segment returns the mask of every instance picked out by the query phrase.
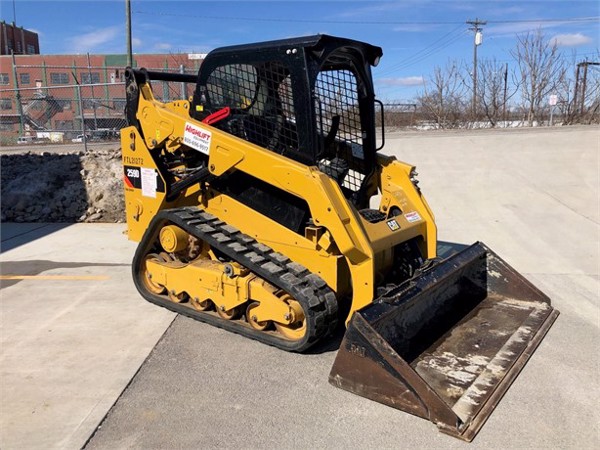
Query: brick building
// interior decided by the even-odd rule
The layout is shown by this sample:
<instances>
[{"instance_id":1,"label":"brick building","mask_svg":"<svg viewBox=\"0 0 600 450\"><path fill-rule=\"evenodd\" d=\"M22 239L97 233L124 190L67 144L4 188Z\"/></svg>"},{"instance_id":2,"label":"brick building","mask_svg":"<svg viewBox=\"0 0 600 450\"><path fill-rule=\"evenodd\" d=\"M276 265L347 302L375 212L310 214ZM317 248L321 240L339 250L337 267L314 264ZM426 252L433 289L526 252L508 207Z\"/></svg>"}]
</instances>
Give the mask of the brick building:
<instances>
[{"instance_id":1,"label":"brick building","mask_svg":"<svg viewBox=\"0 0 600 450\"><path fill-rule=\"evenodd\" d=\"M17 27L15 23L8 24L4 21L0 21L0 55L26 55L40 54L40 50L38 34L32 31L24 29L23 27Z\"/></svg>"},{"instance_id":2,"label":"brick building","mask_svg":"<svg viewBox=\"0 0 600 450\"><path fill-rule=\"evenodd\" d=\"M124 71L126 64L126 55L16 55L14 65L12 56L0 56L0 129L4 137L11 136L4 142L13 142L18 135L25 136L42 131L55 131L64 133L66 138L81 134L81 130L116 130L124 125L123 112L125 104ZM205 54L134 54L134 66L153 70L196 74ZM178 98L188 98L194 87L177 83L159 82L152 86L156 96L160 101L168 101Z\"/></svg>"}]
</instances>

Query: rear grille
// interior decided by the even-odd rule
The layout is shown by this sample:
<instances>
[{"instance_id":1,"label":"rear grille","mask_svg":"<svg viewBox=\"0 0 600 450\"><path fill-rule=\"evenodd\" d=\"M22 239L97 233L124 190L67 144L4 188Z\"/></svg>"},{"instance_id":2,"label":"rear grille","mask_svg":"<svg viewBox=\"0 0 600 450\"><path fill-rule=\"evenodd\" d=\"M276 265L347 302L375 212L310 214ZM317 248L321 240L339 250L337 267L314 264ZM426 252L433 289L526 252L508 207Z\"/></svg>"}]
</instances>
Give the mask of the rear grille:
<instances>
[{"instance_id":1,"label":"rear grille","mask_svg":"<svg viewBox=\"0 0 600 450\"><path fill-rule=\"evenodd\" d=\"M385 220L387 216L383 213L378 210L372 209L363 209L359 211L363 218L365 218L368 222L373 223L377 223Z\"/></svg>"}]
</instances>

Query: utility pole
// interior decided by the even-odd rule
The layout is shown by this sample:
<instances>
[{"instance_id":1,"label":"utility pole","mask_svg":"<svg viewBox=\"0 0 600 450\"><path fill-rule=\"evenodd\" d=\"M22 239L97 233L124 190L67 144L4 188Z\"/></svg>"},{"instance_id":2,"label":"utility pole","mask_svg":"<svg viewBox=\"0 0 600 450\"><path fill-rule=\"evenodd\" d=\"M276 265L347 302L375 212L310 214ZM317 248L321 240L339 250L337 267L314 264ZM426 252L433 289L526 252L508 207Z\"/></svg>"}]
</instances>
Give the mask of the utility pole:
<instances>
[{"instance_id":1,"label":"utility pole","mask_svg":"<svg viewBox=\"0 0 600 450\"><path fill-rule=\"evenodd\" d=\"M506 114L507 91L508 68L508 63L505 64L504 79L503 100L503 110L502 115L504 123L505 128L507 119Z\"/></svg>"},{"instance_id":2,"label":"utility pole","mask_svg":"<svg viewBox=\"0 0 600 450\"><path fill-rule=\"evenodd\" d=\"M91 67L90 55L88 51L87 55L88 71L89 83L91 86L92 104L93 108L94 124L94 129L98 131L98 125L96 107L96 101L94 91Z\"/></svg>"},{"instance_id":3,"label":"utility pole","mask_svg":"<svg viewBox=\"0 0 600 450\"><path fill-rule=\"evenodd\" d=\"M577 109L578 103L577 105L578 100L579 86L580 72L580 68L582 63L578 63L576 67L575 84L574 90L573 107L573 111L574 117L577 113Z\"/></svg>"},{"instance_id":4,"label":"utility pole","mask_svg":"<svg viewBox=\"0 0 600 450\"><path fill-rule=\"evenodd\" d=\"M588 68L588 64L586 61L583 65L584 68L582 85L581 102L581 107L580 114L582 115L584 114L585 106L586 94L587 76Z\"/></svg>"},{"instance_id":5,"label":"utility pole","mask_svg":"<svg viewBox=\"0 0 600 450\"><path fill-rule=\"evenodd\" d=\"M466 23L473 26L469 30L474 32L474 45L473 68L473 98L472 102L473 116L475 121L477 114L477 73L478 69L477 62L477 48L482 42L482 29L480 26L486 25L488 21L483 21L476 18L474 21L472 20L467 21Z\"/></svg>"},{"instance_id":6,"label":"utility pole","mask_svg":"<svg viewBox=\"0 0 600 450\"><path fill-rule=\"evenodd\" d=\"M133 66L132 49L132 43L131 20L131 9L130 0L125 0L126 8L126 25L127 47L127 66L131 67Z\"/></svg>"},{"instance_id":7,"label":"utility pole","mask_svg":"<svg viewBox=\"0 0 600 450\"><path fill-rule=\"evenodd\" d=\"M12 61L12 67L13 81L14 87L16 91L16 103L17 111L19 118L19 135L23 137L24 129L24 116L23 107L19 87L17 75L18 75L14 50L11 51Z\"/></svg>"},{"instance_id":8,"label":"utility pole","mask_svg":"<svg viewBox=\"0 0 600 450\"><path fill-rule=\"evenodd\" d=\"M574 97L573 104L575 113L577 111L578 101L580 102L579 114L583 115L585 111L585 107L587 84L587 78L588 66L600 66L600 62L585 61L577 64ZM583 79L580 86L580 68L583 67ZM581 91L580 97L578 100L578 96L580 89Z\"/></svg>"}]
</instances>

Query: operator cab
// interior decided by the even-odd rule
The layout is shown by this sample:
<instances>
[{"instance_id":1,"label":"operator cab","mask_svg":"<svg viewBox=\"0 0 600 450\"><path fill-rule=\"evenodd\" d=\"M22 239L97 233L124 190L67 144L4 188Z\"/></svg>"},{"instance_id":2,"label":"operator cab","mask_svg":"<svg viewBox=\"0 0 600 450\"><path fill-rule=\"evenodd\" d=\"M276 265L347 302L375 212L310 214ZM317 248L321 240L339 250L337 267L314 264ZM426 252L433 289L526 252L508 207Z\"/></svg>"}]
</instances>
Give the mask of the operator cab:
<instances>
[{"instance_id":1,"label":"operator cab","mask_svg":"<svg viewBox=\"0 0 600 450\"><path fill-rule=\"evenodd\" d=\"M214 113L228 109L228 114L212 125L233 135L305 164L318 166L320 170L336 180L353 203L363 207L366 201L365 182L375 170L375 141L374 96L371 67L377 64L382 54L381 48L357 41L324 35L306 37L219 48L208 54L201 67L191 109L192 116L199 121Z\"/></svg>"}]
</instances>

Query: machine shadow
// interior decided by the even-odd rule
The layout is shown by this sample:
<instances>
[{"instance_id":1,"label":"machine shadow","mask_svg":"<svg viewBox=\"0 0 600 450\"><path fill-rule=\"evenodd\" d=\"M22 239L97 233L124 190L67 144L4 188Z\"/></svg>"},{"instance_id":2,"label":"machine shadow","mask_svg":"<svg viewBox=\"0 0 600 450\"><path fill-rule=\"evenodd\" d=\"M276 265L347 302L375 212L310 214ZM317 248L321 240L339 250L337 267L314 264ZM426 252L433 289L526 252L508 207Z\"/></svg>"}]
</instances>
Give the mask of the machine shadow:
<instances>
[{"instance_id":1,"label":"machine shadow","mask_svg":"<svg viewBox=\"0 0 600 450\"><path fill-rule=\"evenodd\" d=\"M63 229L71 225L70 223L2 223L0 226L0 234L1 238L0 247L0 253L3 253L41 238Z\"/></svg>"},{"instance_id":2,"label":"machine shadow","mask_svg":"<svg viewBox=\"0 0 600 450\"><path fill-rule=\"evenodd\" d=\"M5 252L56 231L78 221L81 216L85 214L89 205L86 187L83 177L83 169L79 154L44 153L40 154L25 153L1 155L1 201L0 208L3 223L1 228L2 240L0 251Z\"/></svg>"},{"instance_id":3,"label":"machine shadow","mask_svg":"<svg viewBox=\"0 0 600 450\"><path fill-rule=\"evenodd\" d=\"M343 323L339 325L334 334L327 339L320 342L306 352L308 354L320 354L338 351L345 333L345 327ZM454 242L442 241L438 241L437 249L438 257L445 259L469 247L469 245Z\"/></svg>"}]
</instances>

